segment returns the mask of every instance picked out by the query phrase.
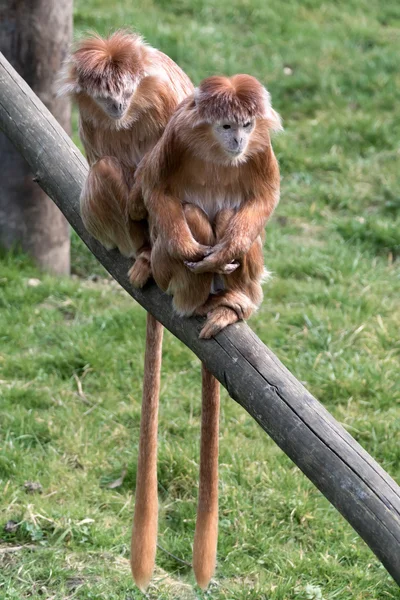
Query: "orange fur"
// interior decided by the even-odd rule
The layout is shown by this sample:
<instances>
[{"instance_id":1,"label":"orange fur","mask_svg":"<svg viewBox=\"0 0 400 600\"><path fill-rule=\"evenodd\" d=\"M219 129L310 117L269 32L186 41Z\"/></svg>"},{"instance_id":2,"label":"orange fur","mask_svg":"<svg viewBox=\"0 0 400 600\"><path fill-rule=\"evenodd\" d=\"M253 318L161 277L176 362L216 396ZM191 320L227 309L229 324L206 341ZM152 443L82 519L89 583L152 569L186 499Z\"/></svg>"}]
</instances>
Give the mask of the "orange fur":
<instances>
[{"instance_id":1,"label":"orange fur","mask_svg":"<svg viewBox=\"0 0 400 600\"><path fill-rule=\"evenodd\" d=\"M131 568L133 577L139 588L143 591L147 588L153 572L156 552L158 513L157 486L157 434L159 395L163 326L148 312L147 319L147 331L141 423L135 499L135 507L131 543Z\"/></svg>"},{"instance_id":2,"label":"orange fur","mask_svg":"<svg viewBox=\"0 0 400 600\"><path fill-rule=\"evenodd\" d=\"M108 248L117 247L126 256L133 256L137 259L129 272L130 282L140 288L145 284L151 273L147 214L140 191L134 186L134 174L137 166L148 150L152 149L161 136L171 115L182 100L194 90L187 76L169 57L144 43L136 34L119 31L106 39L95 35L80 42L67 61L59 92L72 96L78 106L80 118L79 131L86 153L90 168L81 197L81 212L84 223L89 232ZM163 326L148 314L143 392L143 402L136 488L136 497L131 547L131 567L133 576L140 589L146 589L154 567L157 537L157 423ZM117 116L112 111L119 106L125 109ZM131 201L128 207L128 195L131 188Z\"/></svg>"},{"instance_id":3,"label":"orange fur","mask_svg":"<svg viewBox=\"0 0 400 600\"><path fill-rule=\"evenodd\" d=\"M203 313L205 290L213 276L234 260L241 264L234 272L223 277L225 289L212 300L215 309L217 304L237 310L239 304L238 318L247 318L262 300L261 282L264 271L260 236L279 199L279 168L272 149L269 132L281 121L269 104L269 95L259 82L250 76L241 75L230 78L214 77L204 80L195 95L184 100L171 119L162 138L145 158L137 173L137 181L140 185L148 212L154 249L152 262L156 281L162 289L172 293L174 305L180 314ZM256 124L244 154L233 159L226 154L212 134L210 123L215 110L215 121L221 120L226 110L231 120L255 119ZM185 204L194 204L205 212L211 225L215 229L223 211L229 210L229 219L224 218L224 228L215 239L211 253L208 248L210 242L197 240L185 215ZM184 261L192 263L193 273L185 266ZM272 113L277 116L272 123Z\"/></svg>"},{"instance_id":4,"label":"orange fur","mask_svg":"<svg viewBox=\"0 0 400 600\"><path fill-rule=\"evenodd\" d=\"M118 31L106 39L93 35L79 42L67 61L60 83L60 93L72 96L78 106L80 115L79 132L89 162L90 172L81 196L82 217L87 230L108 248L117 246L124 255L139 257L144 250L140 268L132 268L131 279L135 285L142 286L150 275L150 264L147 258L149 247L145 208L140 197L128 213L128 189L132 186L135 169L147 151L152 149L161 136L170 117L179 103L194 89L187 75L167 56L146 44L140 36L124 31ZM120 119L111 118L97 102L97 98L119 98L124 92L130 94L126 111ZM112 164L112 172L103 177L104 164ZM142 221L141 225L132 226L132 221Z\"/></svg>"},{"instance_id":5,"label":"orange fur","mask_svg":"<svg viewBox=\"0 0 400 600\"><path fill-rule=\"evenodd\" d=\"M91 96L101 93L114 93L125 86L127 77L134 80L142 78L146 67L146 54L142 39L138 36L123 31L119 31L105 39L96 34L80 41L71 56L68 75L63 84L71 86L74 93L85 92Z\"/></svg>"},{"instance_id":6,"label":"orange fur","mask_svg":"<svg viewBox=\"0 0 400 600\"><path fill-rule=\"evenodd\" d=\"M262 244L263 230L279 199L279 168L271 146L270 131L281 129L280 116L272 109L268 92L252 76L240 75L231 78L215 77L204 80L194 95L184 100L171 119L161 139L143 160L136 174L135 192L130 197L134 206L137 198L142 196L149 215L150 233L153 245L151 257L153 275L158 285L173 296L173 306L180 315L199 314L207 317L200 336L207 339L215 335L225 327L241 319L247 319L263 300L261 284L264 271ZM218 383L203 365L203 407L199 499L193 557L196 580L203 589L207 586L215 569L218 517L218 434L219 390ZM213 124L228 121L244 124L256 120L244 151L233 159L221 145L213 131Z\"/></svg>"},{"instance_id":7,"label":"orange fur","mask_svg":"<svg viewBox=\"0 0 400 600\"><path fill-rule=\"evenodd\" d=\"M196 525L193 550L193 567L198 584L202 589L206 588L215 570L218 529L218 454L219 432L219 408L220 404L219 383L203 365L202 370L202 415L200 461L199 492Z\"/></svg>"},{"instance_id":8,"label":"orange fur","mask_svg":"<svg viewBox=\"0 0 400 600\"><path fill-rule=\"evenodd\" d=\"M221 120L244 122L254 118L268 120L270 129L281 130L280 116L271 108L269 94L254 77L248 75L240 74L230 78L217 76L211 77L203 81L200 87L195 94L197 110L200 120L209 123Z\"/></svg>"}]
</instances>

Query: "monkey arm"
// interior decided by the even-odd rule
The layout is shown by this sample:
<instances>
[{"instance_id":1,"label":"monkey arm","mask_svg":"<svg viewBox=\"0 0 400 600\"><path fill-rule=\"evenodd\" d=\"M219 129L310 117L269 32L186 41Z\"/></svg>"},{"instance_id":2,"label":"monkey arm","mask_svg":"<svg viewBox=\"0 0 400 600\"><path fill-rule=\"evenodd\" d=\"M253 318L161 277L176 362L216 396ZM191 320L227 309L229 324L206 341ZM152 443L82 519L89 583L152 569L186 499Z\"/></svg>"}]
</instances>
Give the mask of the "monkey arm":
<instances>
[{"instance_id":1,"label":"monkey arm","mask_svg":"<svg viewBox=\"0 0 400 600\"><path fill-rule=\"evenodd\" d=\"M191 263L187 264L188 268L195 273L214 272L218 272L223 267L241 258L247 253L254 242L263 230L277 203L273 196L269 192L268 199L261 197L255 198L244 203L237 213L232 218L220 242L214 246L207 256L202 260L196 263Z\"/></svg>"},{"instance_id":2,"label":"monkey arm","mask_svg":"<svg viewBox=\"0 0 400 600\"><path fill-rule=\"evenodd\" d=\"M210 247L198 243L193 236L186 220L181 201L173 196L161 190L153 190L148 199L146 197L146 205L149 213L149 217L152 227L154 226L158 236L162 239L170 255L181 260L198 260L204 257L210 251Z\"/></svg>"},{"instance_id":3,"label":"monkey arm","mask_svg":"<svg viewBox=\"0 0 400 600\"><path fill-rule=\"evenodd\" d=\"M218 246L214 248L213 254L217 254L223 263L230 262L235 259L239 259L246 254L259 235L261 234L268 220L272 213L276 203L270 200L266 202L264 198L258 198L245 203L233 217L226 230Z\"/></svg>"}]
</instances>

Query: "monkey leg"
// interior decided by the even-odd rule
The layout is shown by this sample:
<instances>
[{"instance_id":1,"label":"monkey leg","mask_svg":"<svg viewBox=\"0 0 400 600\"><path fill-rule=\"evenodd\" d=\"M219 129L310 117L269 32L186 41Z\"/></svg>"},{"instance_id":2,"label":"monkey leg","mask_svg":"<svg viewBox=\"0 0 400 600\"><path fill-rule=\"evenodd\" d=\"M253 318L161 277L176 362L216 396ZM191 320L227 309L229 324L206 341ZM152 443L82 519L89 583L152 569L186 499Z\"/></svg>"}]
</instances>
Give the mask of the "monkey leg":
<instances>
[{"instance_id":1,"label":"monkey leg","mask_svg":"<svg viewBox=\"0 0 400 600\"><path fill-rule=\"evenodd\" d=\"M200 333L199 337L203 339L209 339L216 335L227 326L237 322L239 318L235 310L224 306L219 306L209 312L205 323Z\"/></svg>"},{"instance_id":2,"label":"monkey leg","mask_svg":"<svg viewBox=\"0 0 400 600\"><path fill-rule=\"evenodd\" d=\"M262 236L259 236L252 245L246 255L241 258L239 262L239 267L232 273L223 278L225 289L234 292L240 292L249 297L256 309L261 304L263 296L261 283L268 274L264 267L263 244ZM219 212L216 217L214 226L218 243L226 231L227 226L236 212L228 208ZM248 319L252 311L248 314L248 309L245 305L239 318ZM236 310L236 307L231 306Z\"/></svg>"},{"instance_id":3,"label":"monkey leg","mask_svg":"<svg viewBox=\"0 0 400 600\"><path fill-rule=\"evenodd\" d=\"M136 244L136 258L134 263L128 272L128 276L131 284L137 288L142 288L151 276L151 251L150 238L146 211L140 187L137 183L133 185L128 198L129 228L130 237Z\"/></svg>"},{"instance_id":4,"label":"monkey leg","mask_svg":"<svg viewBox=\"0 0 400 600\"><path fill-rule=\"evenodd\" d=\"M212 278L212 274L198 276L191 273L182 262L170 256L163 242L158 238L155 242L151 254L151 263L153 276L158 286L164 291L173 296L173 304L177 313L182 316L188 316L192 315L199 304L203 304L209 295Z\"/></svg>"},{"instance_id":5,"label":"monkey leg","mask_svg":"<svg viewBox=\"0 0 400 600\"><path fill-rule=\"evenodd\" d=\"M196 310L196 314L201 315L208 315L204 326L200 333L201 338L208 339L214 336L227 326L234 323L239 320L247 320L258 307L262 300L263 295L260 281L253 281L247 277L240 279L236 274L241 268L242 264L232 275L224 277L224 281L225 289L221 292L210 297L201 307ZM234 283L228 280L236 275Z\"/></svg>"},{"instance_id":6,"label":"monkey leg","mask_svg":"<svg viewBox=\"0 0 400 600\"><path fill-rule=\"evenodd\" d=\"M216 216L211 226L212 228L212 233L210 236L210 242L213 246L221 239L231 218L232 218L235 213L234 209L222 209ZM192 272L199 274L202 272L211 272L222 275L228 275L237 269L239 262L234 260L230 263L221 266L217 269L211 269L210 271L206 268L201 271L197 271L196 266L203 260L194 262L188 261L185 263ZM196 207L195 208L201 212L205 216L208 227L209 225L208 218L202 210ZM187 206L193 206L192 204Z\"/></svg>"},{"instance_id":7,"label":"monkey leg","mask_svg":"<svg viewBox=\"0 0 400 600\"><path fill-rule=\"evenodd\" d=\"M210 293L213 274L195 275L179 260L170 256L166 247L159 237L154 241L151 258L153 277L160 288L173 296L173 306L181 316L191 316L199 305L204 304ZM205 213L195 205L187 204L183 208L188 224L191 229L193 237L200 243L206 245L213 244L214 236L211 226Z\"/></svg>"},{"instance_id":8,"label":"monkey leg","mask_svg":"<svg viewBox=\"0 0 400 600\"><path fill-rule=\"evenodd\" d=\"M220 391L219 382L202 364L202 414L200 460L199 492L195 533L193 551L193 567L197 583L204 590L207 586L215 570L218 530L218 448L219 426Z\"/></svg>"},{"instance_id":9,"label":"monkey leg","mask_svg":"<svg viewBox=\"0 0 400 600\"><path fill-rule=\"evenodd\" d=\"M118 247L121 253L126 256L134 256L138 248L142 247L148 238L147 226L143 224L134 228L134 232L131 232L127 209L128 189L120 163L114 157L104 157L98 161L91 167L82 192L80 200L82 219L88 231L108 249Z\"/></svg>"},{"instance_id":10,"label":"monkey leg","mask_svg":"<svg viewBox=\"0 0 400 600\"><path fill-rule=\"evenodd\" d=\"M221 239L225 233L227 227L230 221L234 216L236 212L234 209L221 209L216 215L213 223L213 227L215 232L216 242L218 243Z\"/></svg>"},{"instance_id":11,"label":"monkey leg","mask_svg":"<svg viewBox=\"0 0 400 600\"><path fill-rule=\"evenodd\" d=\"M151 266L153 277L159 288L166 292L169 290L170 283L173 279L174 269L176 265L177 261L169 255L168 251L160 237L159 237L153 242L153 246L151 252Z\"/></svg>"},{"instance_id":12,"label":"monkey leg","mask_svg":"<svg viewBox=\"0 0 400 600\"><path fill-rule=\"evenodd\" d=\"M205 302L210 293L213 277L212 273L198 274L193 274L183 263L179 262L176 269L173 280L170 285L171 291L173 294L173 303L175 308L179 314L189 316L195 312L196 308ZM210 246L214 244L214 233L206 213L201 209L195 205L187 203L183 207L185 217L189 227L195 240L199 243L206 246Z\"/></svg>"},{"instance_id":13,"label":"monkey leg","mask_svg":"<svg viewBox=\"0 0 400 600\"><path fill-rule=\"evenodd\" d=\"M215 241L215 238L213 229L206 213L199 207L193 204L188 203L183 205L183 209L186 220L193 236L197 242L203 245L210 246L214 245Z\"/></svg>"},{"instance_id":14,"label":"monkey leg","mask_svg":"<svg viewBox=\"0 0 400 600\"><path fill-rule=\"evenodd\" d=\"M162 349L163 327L149 312L147 318L146 346L144 372L141 422L135 498L135 506L131 542L131 568L133 577L139 588L143 591L147 588L154 569L157 540L158 510L157 483L157 435L161 361Z\"/></svg>"},{"instance_id":15,"label":"monkey leg","mask_svg":"<svg viewBox=\"0 0 400 600\"><path fill-rule=\"evenodd\" d=\"M240 292L246 294L253 304L252 312L260 306L263 298L263 292L261 284L265 277L268 273L264 267L263 246L260 235L253 244L247 254L241 259L239 268L230 276L224 278L224 284L227 290L231 292ZM251 313L241 318L248 319Z\"/></svg>"},{"instance_id":16,"label":"monkey leg","mask_svg":"<svg viewBox=\"0 0 400 600\"><path fill-rule=\"evenodd\" d=\"M199 336L206 339L215 335L228 325L242 319L248 319L261 303L263 296L261 283L264 272L262 244L261 236L253 244L246 255L240 259L239 267L232 273L223 277L224 290L209 298L206 303L197 310L196 314L207 315L207 320ZM235 212L229 209L224 209L218 213L214 222L214 227L217 243L221 240L231 219Z\"/></svg>"},{"instance_id":17,"label":"monkey leg","mask_svg":"<svg viewBox=\"0 0 400 600\"><path fill-rule=\"evenodd\" d=\"M218 293L210 296L204 304L197 309L195 314L201 316L208 316L211 312L220 307L226 307L232 309L237 315L238 320L248 319L255 308L254 304L248 294L240 291L241 290L228 290L226 289Z\"/></svg>"},{"instance_id":18,"label":"monkey leg","mask_svg":"<svg viewBox=\"0 0 400 600\"><path fill-rule=\"evenodd\" d=\"M254 242L246 255L239 260L240 266L234 273L235 273L232 278L230 273L228 282L237 281L241 282L248 277L253 280L257 280L262 279L264 272L262 240L260 235L255 242ZM232 209L222 209L216 216L214 222L214 227L216 238L216 243L220 242L225 234L227 228L236 211Z\"/></svg>"},{"instance_id":19,"label":"monkey leg","mask_svg":"<svg viewBox=\"0 0 400 600\"><path fill-rule=\"evenodd\" d=\"M196 241L205 245L212 245L214 238L213 231L206 215L201 209L191 204L186 204L183 208L186 219ZM143 287L152 273L151 262L151 251L149 245L144 245L137 253L137 258L134 264L128 273L130 281L135 287ZM161 241L157 245L155 252L154 264L157 264L155 279L160 288L167 291L172 277L171 272L176 271L176 262L172 258L168 259L165 255L161 243ZM131 221L131 231L134 226L138 226L136 221ZM131 233L132 239L138 239L137 233Z\"/></svg>"},{"instance_id":20,"label":"monkey leg","mask_svg":"<svg viewBox=\"0 0 400 600\"><path fill-rule=\"evenodd\" d=\"M136 252L136 258L134 263L127 273L131 284L137 288L141 288L145 285L152 274L151 263L151 250L150 243L146 240L143 245ZM130 231L131 239L139 239L139 237L147 227L147 224L140 222L130 221Z\"/></svg>"}]
</instances>

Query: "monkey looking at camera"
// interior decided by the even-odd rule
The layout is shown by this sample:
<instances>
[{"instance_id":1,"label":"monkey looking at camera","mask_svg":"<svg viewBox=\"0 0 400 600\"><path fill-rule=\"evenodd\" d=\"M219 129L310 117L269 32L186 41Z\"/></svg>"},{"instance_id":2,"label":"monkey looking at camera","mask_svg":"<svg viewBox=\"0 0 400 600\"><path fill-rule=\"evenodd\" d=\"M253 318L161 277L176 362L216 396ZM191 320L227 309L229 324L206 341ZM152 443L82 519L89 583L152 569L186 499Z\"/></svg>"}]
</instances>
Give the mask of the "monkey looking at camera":
<instances>
[{"instance_id":1,"label":"monkey looking at camera","mask_svg":"<svg viewBox=\"0 0 400 600\"><path fill-rule=\"evenodd\" d=\"M116 247L126 256L135 256L137 260L132 268L131 279L139 286L144 285L150 274L150 253L146 212L143 204L130 205L130 217L127 211L128 194L133 183L136 167L147 151L151 149L160 138L170 117L179 103L194 90L188 77L168 56L146 44L140 36L124 31L118 31L106 39L94 34L79 42L67 61L60 83L59 93L71 96L79 108L79 134L85 149L90 168L80 199L82 219L88 231L108 249Z\"/></svg>"},{"instance_id":2,"label":"monkey looking at camera","mask_svg":"<svg viewBox=\"0 0 400 600\"><path fill-rule=\"evenodd\" d=\"M237 75L231 78L211 77L203 81L193 95L184 100L171 119L162 138L145 158L137 172L137 180L148 212L153 248L152 255L153 275L160 288L173 294L173 305L180 315L208 315L200 337L209 338L227 325L250 315L262 300L261 279L264 271L261 238L265 226L279 199L279 168L271 146L270 131L282 129L279 115L272 109L268 92L256 79L248 75ZM222 279L221 290L210 296L216 279ZM134 192L131 196L132 207L137 201Z\"/></svg>"},{"instance_id":3,"label":"monkey looking at camera","mask_svg":"<svg viewBox=\"0 0 400 600\"><path fill-rule=\"evenodd\" d=\"M280 116L272 109L269 93L256 79L248 75L237 75L232 77L211 77L203 81L195 93L184 100L172 117L162 137L151 152L146 155L137 171L135 187L130 197L133 214L143 199L148 212L152 245L151 262L153 276L160 288L173 296L173 306L180 315L203 315L207 318L199 336L208 339L228 325L249 317L262 301L261 283L264 272L262 245L263 230L279 199L280 180L278 164L271 146L270 133L281 129ZM219 384L203 365L202 382L203 386L199 494L193 556L193 565L197 582L205 589L215 569L218 519L218 442ZM136 505L132 538L132 568L136 580L149 581L152 569L141 549L151 545L150 538L156 530L153 518L142 502ZM149 486L147 473L156 474L156 439L154 435L146 448L148 438L144 434L141 438L141 455L149 457L146 472L138 469L137 492L141 498L150 498L155 485ZM156 429L157 415L153 410L151 422ZM148 414L142 414L145 421L150 418Z\"/></svg>"}]
</instances>

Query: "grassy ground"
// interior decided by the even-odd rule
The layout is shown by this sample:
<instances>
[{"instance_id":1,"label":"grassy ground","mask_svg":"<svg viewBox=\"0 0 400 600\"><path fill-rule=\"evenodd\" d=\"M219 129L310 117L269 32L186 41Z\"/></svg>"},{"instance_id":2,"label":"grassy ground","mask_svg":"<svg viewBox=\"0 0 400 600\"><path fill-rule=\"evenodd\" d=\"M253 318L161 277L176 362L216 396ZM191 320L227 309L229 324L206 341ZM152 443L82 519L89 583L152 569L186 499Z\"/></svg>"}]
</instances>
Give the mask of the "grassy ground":
<instances>
[{"instance_id":1,"label":"grassy ground","mask_svg":"<svg viewBox=\"0 0 400 600\"><path fill-rule=\"evenodd\" d=\"M133 1L75 0L76 32L93 27L101 32L131 24L181 64L195 82L212 73L251 72L270 88L275 108L283 115L286 132L274 140L282 171L282 201L267 231L266 262L275 273L258 316L251 323L257 333L391 475L400 480L400 386L399 375L400 279L399 154L400 122L396 102L400 80L398 68L400 5L369 0L340 2L257 0L141 0ZM111 281L75 237L73 255L74 278L59 280L37 273L26 259L16 254L0 258L0 492L0 599L98 599L133 600L143 597L130 581L128 552L137 451L145 314ZM356 534L249 417L225 395L222 404L221 441L221 506L218 568L214 584L205 595L192 587L194 577L183 561L191 561L198 466L199 409L199 364L192 354L167 333L165 342L159 462L160 526L157 577L147 597L157 599L357 600L400 599L398 588ZM41 493L26 486L26 482L41 482Z\"/></svg>"}]
</instances>

